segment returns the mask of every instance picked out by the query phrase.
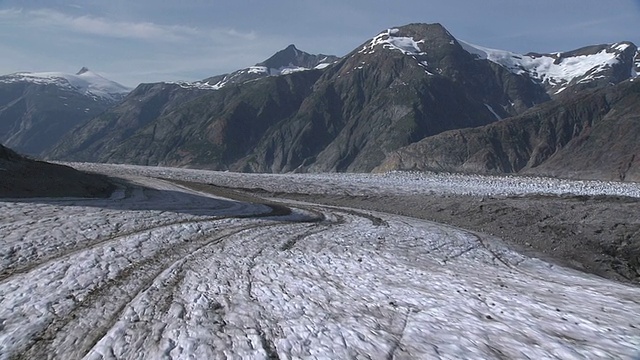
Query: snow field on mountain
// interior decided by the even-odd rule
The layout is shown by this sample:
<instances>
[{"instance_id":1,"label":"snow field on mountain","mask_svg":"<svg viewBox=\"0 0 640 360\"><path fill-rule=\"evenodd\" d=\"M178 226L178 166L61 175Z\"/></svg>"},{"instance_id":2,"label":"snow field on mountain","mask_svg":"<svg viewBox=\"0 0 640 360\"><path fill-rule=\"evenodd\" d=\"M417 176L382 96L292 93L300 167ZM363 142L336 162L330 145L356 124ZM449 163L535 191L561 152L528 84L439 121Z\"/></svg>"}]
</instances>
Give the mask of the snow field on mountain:
<instances>
[{"instance_id":1,"label":"snow field on mountain","mask_svg":"<svg viewBox=\"0 0 640 360\"><path fill-rule=\"evenodd\" d=\"M379 34L360 50L359 53L368 54L373 54L375 51L375 47L381 45L387 49L398 50L407 55L422 55L426 54L419 48L419 43L424 42L424 40L415 41L413 38L409 37L397 36L399 29L388 29L388 30Z\"/></svg>"},{"instance_id":2,"label":"snow field on mountain","mask_svg":"<svg viewBox=\"0 0 640 360\"><path fill-rule=\"evenodd\" d=\"M0 244L0 357L109 359L202 358L244 357L249 358L376 358L473 359L500 358L632 358L640 344L640 289L553 265L512 252L495 239L440 224L388 214L287 201L285 205L293 209L291 215L259 217L269 211L267 206L227 200L153 177L173 178L227 186L310 193L381 194L397 191L502 193L526 188L533 192L533 180L401 173L379 175L347 174L286 175L241 174L164 168L74 164L78 167L124 177L130 181L110 199L40 199L0 202L0 237L11 240ZM563 191L587 192L606 189L606 183L547 182L547 187L566 185Z\"/></svg>"},{"instance_id":3,"label":"snow field on mountain","mask_svg":"<svg viewBox=\"0 0 640 360\"><path fill-rule=\"evenodd\" d=\"M515 74L528 74L534 78L552 85L559 85L571 82L576 78L596 73L619 62L616 52L608 52L606 48L595 54L574 56L565 58L558 62L556 58L544 55L538 56L523 55L507 51L491 49L461 41L459 41L462 47L470 53L478 56L482 59L486 59L502 66L508 69ZM625 44L620 44L615 49L622 52L629 45ZM595 78L592 77L579 80L585 82Z\"/></svg>"},{"instance_id":4,"label":"snow field on mountain","mask_svg":"<svg viewBox=\"0 0 640 360\"><path fill-rule=\"evenodd\" d=\"M95 96L115 100L118 95L122 95L131 91L131 89L103 77L91 71L86 70L78 74L68 74L60 72L29 72L17 73L5 76L0 79L0 82L9 83L23 81L41 84L54 84L61 87L74 90L84 95Z\"/></svg>"}]
</instances>

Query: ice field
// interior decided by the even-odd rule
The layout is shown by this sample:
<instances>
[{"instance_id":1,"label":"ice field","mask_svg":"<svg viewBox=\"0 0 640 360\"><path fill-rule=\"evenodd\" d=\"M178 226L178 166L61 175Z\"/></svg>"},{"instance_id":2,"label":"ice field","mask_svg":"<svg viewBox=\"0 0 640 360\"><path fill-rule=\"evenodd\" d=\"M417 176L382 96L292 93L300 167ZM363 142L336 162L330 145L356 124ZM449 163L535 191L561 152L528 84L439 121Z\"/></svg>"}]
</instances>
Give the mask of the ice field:
<instances>
[{"instance_id":1,"label":"ice field","mask_svg":"<svg viewBox=\"0 0 640 360\"><path fill-rule=\"evenodd\" d=\"M520 255L489 236L426 221L382 213L276 199L227 199L168 180L179 179L229 187L260 188L272 191L382 194L396 191L506 193L543 192L537 186L562 193L612 193L633 196L640 194L631 184L614 191L607 183L563 182L544 184L539 180L507 179L408 174L364 175L254 175L175 169L77 164L82 168L108 173L126 180L110 199L6 199L0 202L0 359L216 359L221 358L282 359L307 358L356 359L632 359L640 354L640 289Z\"/></svg>"}]
</instances>

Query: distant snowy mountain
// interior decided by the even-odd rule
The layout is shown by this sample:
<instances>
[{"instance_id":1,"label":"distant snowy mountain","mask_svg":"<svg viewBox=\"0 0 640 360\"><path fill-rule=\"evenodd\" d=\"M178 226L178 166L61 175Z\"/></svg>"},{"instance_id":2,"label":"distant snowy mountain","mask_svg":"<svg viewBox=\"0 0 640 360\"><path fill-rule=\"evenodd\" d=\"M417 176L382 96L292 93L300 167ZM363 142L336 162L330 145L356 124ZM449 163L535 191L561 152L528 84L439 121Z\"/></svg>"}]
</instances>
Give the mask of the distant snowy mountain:
<instances>
[{"instance_id":1,"label":"distant snowy mountain","mask_svg":"<svg viewBox=\"0 0 640 360\"><path fill-rule=\"evenodd\" d=\"M315 69L323 69L330 65L340 58L332 55L326 55L320 54L316 55L305 52L298 49L292 44L286 48L277 52L270 58L253 66L230 73L216 76L205 79L201 81L191 82L178 82L178 84L185 88L193 88L217 90L227 85L234 84L238 84L257 79L269 76L274 76L290 74L294 72L305 71Z\"/></svg>"},{"instance_id":2,"label":"distant snowy mountain","mask_svg":"<svg viewBox=\"0 0 640 360\"><path fill-rule=\"evenodd\" d=\"M0 76L0 143L22 153L34 156L45 156L50 147L72 128L89 120L119 102L129 93L130 89L90 71L83 67L77 74L70 74L55 72L23 72Z\"/></svg>"},{"instance_id":3,"label":"distant snowy mountain","mask_svg":"<svg viewBox=\"0 0 640 360\"><path fill-rule=\"evenodd\" d=\"M459 46L478 60L486 60L499 65L514 74L526 76L542 86L551 97L557 95L571 87L576 91L590 87L594 88L613 83L617 83L637 75L640 70L640 58L637 47L633 43L627 42L590 46L571 51L548 54L529 53L525 55L507 51L492 49L460 41L447 32L447 36L440 38L417 33L408 33L405 27L388 29L378 34L349 56L357 56L361 62L352 70L359 70L367 66L369 60L361 55L377 56L381 53L400 52L412 59L430 75L443 75L443 69L433 62L433 57L438 58L438 53ZM457 54L459 62L461 56ZM431 62L427 61L431 57Z\"/></svg>"},{"instance_id":4,"label":"distant snowy mountain","mask_svg":"<svg viewBox=\"0 0 640 360\"><path fill-rule=\"evenodd\" d=\"M637 76L638 58L638 50L635 45L629 42L624 42L586 47L569 52L560 52L549 54L541 54L531 53L523 55L507 51L491 49L459 41L464 49L478 58L488 60L504 67L515 74L526 75L539 82L546 87L550 95L559 94L572 85L585 84L602 78L609 82L612 75L617 82ZM608 74L615 71L617 67L621 70L617 74Z\"/></svg>"},{"instance_id":5,"label":"distant snowy mountain","mask_svg":"<svg viewBox=\"0 0 640 360\"><path fill-rule=\"evenodd\" d=\"M73 90L83 95L95 98L100 98L113 101L121 100L131 89L111 80L105 78L98 74L91 71L84 66L80 71L75 74L70 74L59 72L22 72L0 76L0 83L6 83L27 82L46 85L55 85L61 88Z\"/></svg>"},{"instance_id":6,"label":"distant snowy mountain","mask_svg":"<svg viewBox=\"0 0 640 360\"><path fill-rule=\"evenodd\" d=\"M261 63L257 63L255 67L263 69L271 75L277 75L312 69L325 68L334 62L339 59L335 56L319 54L320 55L315 55L307 53L296 48L295 45L291 44L286 48L278 52L268 59Z\"/></svg>"},{"instance_id":7,"label":"distant snowy mountain","mask_svg":"<svg viewBox=\"0 0 640 360\"><path fill-rule=\"evenodd\" d=\"M602 154L603 149L617 157L608 163L620 167L620 178L632 179L636 151L635 106L626 106L636 100L631 95L640 64L637 46L629 42L589 46L571 51L548 54L520 54L473 45L459 41L440 24L411 24L383 30L341 58L308 54L291 45L254 66L192 83L141 84L124 101L70 132L50 152L50 159L154 165L199 167L222 170L262 172L367 172L378 167L398 150L442 134L440 144L457 144L448 131L473 129L481 134L478 141L467 146L479 145L469 170L502 172L535 171L573 140L593 147L593 153ZM441 145L420 153L419 161L438 160L437 169L453 167L468 154L461 153L462 145L456 145L453 150ZM619 99L619 113L611 114L624 130L622 135L608 137L596 126L602 115L608 113L613 98ZM484 133L503 128L495 124L514 124L513 118L526 119L526 128L516 121L512 132ZM576 164L585 164L588 153L566 156ZM592 162L602 176L611 176L611 170L600 163ZM410 158L414 152L401 152L401 164L415 164ZM583 98L596 92L602 96L593 104ZM540 113L551 108L543 119L523 115ZM568 168L567 163L556 160L557 167ZM469 134L460 138L464 146ZM623 135L629 142L616 141Z\"/></svg>"}]
</instances>

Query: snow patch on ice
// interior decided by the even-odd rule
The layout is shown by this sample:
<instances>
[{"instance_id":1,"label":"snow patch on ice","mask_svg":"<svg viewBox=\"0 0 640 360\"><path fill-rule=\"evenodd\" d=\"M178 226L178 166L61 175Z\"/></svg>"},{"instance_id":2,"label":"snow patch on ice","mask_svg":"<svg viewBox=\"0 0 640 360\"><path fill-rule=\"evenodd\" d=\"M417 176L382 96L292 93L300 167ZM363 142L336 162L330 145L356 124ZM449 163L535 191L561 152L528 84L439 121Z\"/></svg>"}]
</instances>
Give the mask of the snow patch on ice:
<instances>
[{"instance_id":1,"label":"snow patch on ice","mask_svg":"<svg viewBox=\"0 0 640 360\"><path fill-rule=\"evenodd\" d=\"M535 182L520 178L408 173L370 174L243 174L197 170L92 164L73 164L131 180L145 187L128 189L110 200L38 201L1 201L0 264L10 270L0 282L0 360L29 355L24 351L35 343L60 358L265 358L276 354L281 358L375 358L379 357L418 358L519 358L632 358L637 355L640 289L548 263L515 252L488 237L428 221L362 210L297 203L289 205L319 212L325 220L319 223L295 222L290 218L224 217L264 213L264 206L216 200L155 177L175 178L217 185L305 193L386 194L400 191L409 194L434 191L476 191L484 188L499 194L517 188L536 191ZM559 191L581 191L592 189L586 182L539 180Z\"/></svg>"}]
</instances>

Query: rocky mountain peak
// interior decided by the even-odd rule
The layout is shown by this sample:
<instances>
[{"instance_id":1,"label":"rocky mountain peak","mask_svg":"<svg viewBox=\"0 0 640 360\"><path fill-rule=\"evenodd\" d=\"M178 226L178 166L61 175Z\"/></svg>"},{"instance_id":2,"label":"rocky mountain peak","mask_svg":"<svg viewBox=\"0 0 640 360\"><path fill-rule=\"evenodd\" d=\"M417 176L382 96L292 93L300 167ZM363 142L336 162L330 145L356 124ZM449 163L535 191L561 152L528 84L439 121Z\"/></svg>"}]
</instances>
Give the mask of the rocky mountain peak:
<instances>
[{"instance_id":1,"label":"rocky mountain peak","mask_svg":"<svg viewBox=\"0 0 640 360\"><path fill-rule=\"evenodd\" d=\"M291 44L284 49L279 51L266 60L255 65L256 67L263 66L269 69L275 69L294 68L294 67L310 69L315 67L322 63L330 63L338 59L337 57L320 54L316 55L305 52L297 49L295 45Z\"/></svg>"},{"instance_id":2,"label":"rocky mountain peak","mask_svg":"<svg viewBox=\"0 0 640 360\"><path fill-rule=\"evenodd\" d=\"M291 44L276 53L266 60L248 68L238 70L232 73L214 76L198 82L190 83L180 83L181 87L218 90L230 84L239 84L265 77L270 76L286 75L294 72L303 71L314 69L323 69L340 59L336 56L320 54L314 55L298 49L295 45Z\"/></svg>"},{"instance_id":3,"label":"rocky mountain peak","mask_svg":"<svg viewBox=\"0 0 640 360\"><path fill-rule=\"evenodd\" d=\"M384 50L399 51L407 55L424 55L428 49L432 49L440 46L444 44L452 44L456 40L441 24L410 24L400 27L390 28L381 32L363 45L357 52L361 54L373 54L378 50Z\"/></svg>"},{"instance_id":4,"label":"rocky mountain peak","mask_svg":"<svg viewBox=\"0 0 640 360\"><path fill-rule=\"evenodd\" d=\"M380 63L396 63L396 65L389 64L385 67L397 69L399 63L413 67L418 71L411 76L421 73L429 75L440 75L459 80L463 78L461 72L469 69L468 63L472 61L472 57L464 51L454 36L439 23L432 24L416 23L403 26L386 29L375 36L348 55L349 61L347 68L354 69L360 69L375 63L378 68Z\"/></svg>"},{"instance_id":5,"label":"rocky mountain peak","mask_svg":"<svg viewBox=\"0 0 640 360\"><path fill-rule=\"evenodd\" d=\"M81 75L90 71L87 67L83 67L75 74L77 75Z\"/></svg>"}]
</instances>

